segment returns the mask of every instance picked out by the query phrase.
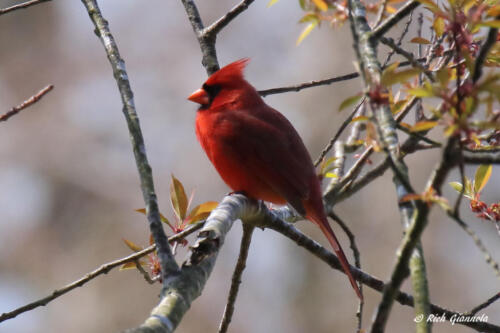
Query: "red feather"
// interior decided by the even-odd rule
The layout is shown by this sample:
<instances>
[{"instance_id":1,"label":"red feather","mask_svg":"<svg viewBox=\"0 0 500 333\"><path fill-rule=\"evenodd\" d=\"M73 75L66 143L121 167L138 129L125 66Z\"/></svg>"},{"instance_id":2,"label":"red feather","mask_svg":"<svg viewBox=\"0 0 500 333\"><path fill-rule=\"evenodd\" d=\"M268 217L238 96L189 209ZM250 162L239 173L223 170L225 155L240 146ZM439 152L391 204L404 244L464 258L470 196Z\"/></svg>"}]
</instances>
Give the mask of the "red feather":
<instances>
[{"instance_id":1,"label":"red feather","mask_svg":"<svg viewBox=\"0 0 500 333\"><path fill-rule=\"evenodd\" d=\"M363 298L350 271L347 259L327 220L322 200L320 184L308 151L292 124L280 113L266 104L255 89L243 78L243 70L249 59L242 59L227 65L209 77L201 89L192 94L189 99L202 105L196 115L196 133L202 147L222 178L232 190L243 192L250 197L278 204L288 203L302 215L319 226L339 258L340 262L359 298Z\"/></svg>"}]
</instances>

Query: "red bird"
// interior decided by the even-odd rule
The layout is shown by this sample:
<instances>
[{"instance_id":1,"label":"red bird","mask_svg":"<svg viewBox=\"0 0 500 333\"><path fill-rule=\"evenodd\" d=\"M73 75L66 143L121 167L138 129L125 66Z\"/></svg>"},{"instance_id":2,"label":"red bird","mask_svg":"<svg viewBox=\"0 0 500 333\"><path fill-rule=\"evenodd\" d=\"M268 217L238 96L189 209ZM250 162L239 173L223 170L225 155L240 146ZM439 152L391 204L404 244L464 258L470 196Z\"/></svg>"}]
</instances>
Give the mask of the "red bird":
<instances>
[{"instance_id":1,"label":"red bird","mask_svg":"<svg viewBox=\"0 0 500 333\"><path fill-rule=\"evenodd\" d=\"M288 202L296 211L320 227L340 260L342 266L359 298L363 298L350 271L347 259L326 217L322 200L320 184L309 154L302 140L290 122L280 113L266 104L253 86L244 79L243 70L249 59L241 59L224 67L209 77L202 87L189 96L188 100L201 104L196 117L196 134L204 150L224 181L232 190L245 193L249 197L266 201L276 204L284 204Z\"/></svg>"}]
</instances>

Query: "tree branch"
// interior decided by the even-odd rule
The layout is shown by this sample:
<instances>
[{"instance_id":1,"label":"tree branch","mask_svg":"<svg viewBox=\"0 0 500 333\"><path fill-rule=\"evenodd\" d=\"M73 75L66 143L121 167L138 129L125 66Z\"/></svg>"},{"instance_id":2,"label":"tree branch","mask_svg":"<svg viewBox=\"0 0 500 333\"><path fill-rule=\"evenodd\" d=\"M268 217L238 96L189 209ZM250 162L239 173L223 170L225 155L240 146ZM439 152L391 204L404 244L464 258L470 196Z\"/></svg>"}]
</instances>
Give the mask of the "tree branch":
<instances>
[{"instance_id":1,"label":"tree branch","mask_svg":"<svg viewBox=\"0 0 500 333\"><path fill-rule=\"evenodd\" d=\"M173 332L194 299L200 295L215 263L216 257L223 244L225 236L236 219L241 219L245 223L257 227L273 229L294 241L338 271L344 273L338 259L334 254L303 234L292 225L283 221L274 211L269 211L262 202L256 202L240 194L234 194L224 198L219 205L211 214L206 222L179 273L169 278L165 296L153 311L150 317L141 327L126 332ZM384 282L352 266L350 270L356 279L371 288L380 292L385 288ZM500 327L483 322L460 322L458 323L485 332L497 332ZM431 312L437 316L444 315L449 318L453 315L458 316L457 312L451 311L431 303ZM394 299L404 305L413 306L413 296L397 291ZM288 213L278 210L279 214L288 216Z\"/></svg>"},{"instance_id":2,"label":"tree branch","mask_svg":"<svg viewBox=\"0 0 500 333\"><path fill-rule=\"evenodd\" d=\"M421 235L427 223L427 219L430 209L429 205L421 205L413 212L411 222L397 251L397 261L393 269L390 280L384 289L382 299L377 308L371 330L373 332L383 332L393 303L394 298L404 280L408 274L408 263L415 247L418 243ZM454 152L457 138L450 138L443 152L443 156L441 161L434 171L427 185L426 190L433 189L440 193L440 189L449 171L458 162Z\"/></svg>"},{"instance_id":3,"label":"tree branch","mask_svg":"<svg viewBox=\"0 0 500 333\"><path fill-rule=\"evenodd\" d=\"M299 246L304 248L334 269L339 271L345 274L338 259L334 254L305 235L292 225L275 218L265 223L266 227L274 230L285 236L295 242ZM351 272L356 280L366 285L374 290L381 292L385 290L387 286L383 281L363 271L351 266ZM456 323L475 329L480 332L500 332L500 327L495 325L484 322L461 321ZM431 303L430 306L431 313L439 317L444 316L448 318L461 315L460 312L453 311ZM394 298L400 304L414 307L414 302L413 296L400 291L396 291Z\"/></svg>"},{"instance_id":4,"label":"tree branch","mask_svg":"<svg viewBox=\"0 0 500 333\"><path fill-rule=\"evenodd\" d=\"M355 265L357 269L361 270L361 265L360 252L356 244L355 236L345 222L344 222L333 210L329 212L329 217L333 219L342 229L347 236L349 240L351 249L353 253ZM362 319L364 304L363 298L358 300L359 302L357 311L356 316L358 320L357 333L362 333ZM363 295L363 283L358 283L361 295Z\"/></svg>"},{"instance_id":5,"label":"tree branch","mask_svg":"<svg viewBox=\"0 0 500 333\"><path fill-rule=\"evenodd\" d=\"M468 153L464 152L463 155L463 161L468 164L500 164L500 153L497 153L499 152L488 154L490 153Z\"/></svg>"},{"instance_id":6,"label":"tree branch","mask_svg":"<svg viewBox=\"0 0 500 333\"><path fill-rule=\"evenodd\" d=\"M435 80L433 76L429 70L418 61L417 60L412 53L405 50L395 43L393 39L391 38L382 37L379 39L381 43L385 44L397 53L401 55L408 60L413 67L419 69L428 77L431 82L435 82Z\"/></svg>"},{"instance_id":7,"label":"tree branch","mask_svg":"<svg viewBox=\"0 0 500 333\"><path fill-rule=\"evenodd\" d=\"M244 11L248 8L248 6L255 0L243 0L226 14L208 27L203 30L203 35L214 37L235 18Z\"/></svg>"},{"instance_id":8,"label":"tree branch","mask_svg":"<svg viewBox=\"0 0 500 333\"><path fill-rule=\"evenodd\" d=\"M413 11L416 8L421 4L417 0L412 0L407 3L391 16L382 23L372 30L370 38L374 41L385 35L387 31L391 29L395 25L400 22L403 18Z\"/></svg>"},{"instance_id":9,"label":"tree branch","mask_svg":"<svg viewBox=\"0 0 500 333\"><path fill-rule=\"evenodd\" d=\"M494 260L489 252L481 240L477 235L470 227L470 226L461 219L455 212L451 210L447 210L448 216L453 220L471 237L478 248L483 254L485 260L492 268L496 276L500 278L500 268L498 263Z\"/></svg>"},{"instance_id":10,"label":"tree branch","mask_svg":"<svg viewBox=\"0 0 500 333\"><path fill-rule=\"evenodd\" d=\"M474 83L478 81L482 74L482 70L484 62L489 51L497 41L498 28L490 28L487 37L480 50L476 59L474 66L473 81Z\"/></svg>"},{"instance_id":11,"label":"tree branch","mask_svg":"<svg viewBox=\"0 0 500 333\"><path fill-rule=\"evenodd\" d=\"M0 115L0 122L5 121L6 121L11 117L15 115L24 109L34 104L38 101L45 95L49 92L54 88L54 85L50 84L28 99L19 105L12 108L9 111L2 115Z\"/></svg>"},{"instance_id":12,"label":"tree branch","mask_svg":"<svg viewBox=\"0 0 500 333\"><path fill-rule=\"evenodd\" d=\"M12 11L18 10L21 9L25 9L38 4L45 2L52 1L50 0L32 0L26 2L14 5L13 6L2 9L0 9L0 15L6 14Z\"/></svg>"},{"instance_id":13,"label":"tree branch","mask_svg":"<svg viewBox=\"0 0 500 333\"><path fill-rule=\"evenodd\" d=\"M109 273L113 269L126 263L136 261L141 258L156 250L156 245L152 245L144 249L128 256L102 265L98 268L88 273L84 276L77 280L59 289L54 290L51 294L43 298L25 305L9 312L3 313L0 317L0 322L16 317L20 314L34 309L38 307L46 305L53 300L89 282L98 276ZM171 242L183 239L192 233L198 230L203 226L204 222L199 222L174 235L169 238L169 242Z\"/></svg>"},{"instance_id":14,"label":"tree branch","mask_svg":"<svg viewBox=\"0 0 500 333\"><path fill-rule=\"evenodd\" d=\"M358 111L363 104L365 100L364 96L359 103L355 106L353 110L347 118L346 118L338 129L336 133L332 138L327 145L320 154L320 155L314 163L315 168L319 165L326 155L331 149L342 133L347 127L358 112Z\"/></svg>"},{"instance_id":15,"label":"tree branch","mask_svg":"<svg viewBox=\"0 0 500 333\"><path fill-rule=\"evenodd\" d=\"M163 281L167 280L168 275L177 272L179 268L173 256L161 222L154 186L151 168L148 161L144 142L130 84L124 62L121 57L116 43L111 33L107 22L103 17L96 1L97 0L82 0L91 20L95 26L95 30L104 47L114 75L121 97L123 105L123 113L126 119L140 180L140 184L145 204L150 229L157 247L158 256L160 261Z\"/></svg>"},{"instance_id":16,"label":"tree branch","mask_svg":"<svg viewBox=\"0 0 500 333\"><path fill-rule=\"evenodd\" d=\"M206 70L208 75L215 73L219 68L216 51L215 44L216 36L208 36L203 34L204 26L200 15L196 5L193 0L181 0L185 8L186 13L194 31L198 41L202 52L202 64Z\"/></svg>"},{"instance_id":17,"label":"tree branch","mask_svg":"<svg viewBox=\"0 0 500 333\"><path fill-rule=\"evenodd\" d=\"M500 292L494 295L484 302L478 305L472 309L468 312L467 311L467 315L471 315L472 316L476 314L478 312L484 309L499 299L500 299Z\"/></svg>"},{"instance_id":18,"label":"tree branch","mask_svg":"<svg viewBox=\"0 0 500 333\"><path fill-rule=\"evenodd\" d=\"M232 276L231 285L226 306L224 312L219 328L219 333L226 333L232 318L234 311L234 307L238 293L242 275L245 268L254 227L249 224L243 224L243 233L240 246L240 251L235 269Z\"/></svg>"},{"instance_id":19,"label":"tree branch","mask_svg":"<svg viewBox=\"0 0 500 333\"><path fill-rule=\"evenodd\" d=\"M234 194L225 197L216 209L212 211L193 246L190 247L190 252L178 273L168 277L164 284L161 301L152 311L150 316L139 328L131 329L126 332L173 332L180 322L192 303L201 293L215 264L216 258L226 236L236 219L240 219L246 223L254 225L260 225L260 221L266 217L267 207L261 202L257 203L241 194Z\"/></svg>"},{"instance_id":20,"label":"tree branch","mask_svg":"<svg viewBox=\"0 0 500 333\"><path fill-rule=\"evenodd\" d=\"M348 74L321 80L316 80L303 83L295 85L275 88L267 89L258 91L259 94L264 97L272 94L276 94L288 92L297 92L304 89L325 85L329 85L333 83L345 81L353 79L359 77L359 73L354 72Z\"/></svg>"}]
</instances>

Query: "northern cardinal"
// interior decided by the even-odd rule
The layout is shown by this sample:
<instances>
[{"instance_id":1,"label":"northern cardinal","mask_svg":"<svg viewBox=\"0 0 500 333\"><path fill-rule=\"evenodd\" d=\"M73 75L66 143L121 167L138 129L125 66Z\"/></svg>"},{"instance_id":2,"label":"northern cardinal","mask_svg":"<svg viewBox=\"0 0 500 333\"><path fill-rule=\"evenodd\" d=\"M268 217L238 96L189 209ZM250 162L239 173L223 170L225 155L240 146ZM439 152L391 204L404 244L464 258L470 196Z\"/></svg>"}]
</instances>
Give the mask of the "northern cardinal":
<instances>
[{"instance_id":1,"label":"northern cardinal","mask_svg":"<svg viewBox=\"0 0 500 333\"><path fill-rule=\"evenodd\" d=\"M335 235L328 222L323 205L319 180L309 154L299 135L290 122L280 113L266 104L253 86L244 79L243 71L249 59L241 59L224 67L209 77L201 88L192 93L188 99L201 105L196 116L196 134L202 147L224 181L233 191L241 192L254 199L258 199L277 204L289 203L297 212L320 227L340 260L342 266L359 298L363 298L350 271L347 259Z\"/></svg>"}]
</instances>

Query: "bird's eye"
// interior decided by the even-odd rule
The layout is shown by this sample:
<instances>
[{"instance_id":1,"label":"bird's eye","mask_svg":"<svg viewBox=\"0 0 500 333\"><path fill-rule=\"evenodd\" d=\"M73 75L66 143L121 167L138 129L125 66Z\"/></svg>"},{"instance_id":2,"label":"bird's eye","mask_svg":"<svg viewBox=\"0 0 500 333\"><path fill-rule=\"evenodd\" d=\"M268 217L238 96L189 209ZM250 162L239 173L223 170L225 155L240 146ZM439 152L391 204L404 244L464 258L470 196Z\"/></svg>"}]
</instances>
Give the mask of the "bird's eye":
<instances>
[{"instance_id":1,"label":"bird's eye","mask_svg":"<svg viewBox=\"0 0 500 333\"><path fill-rule=\"evenodd\" d=\"M220 92L221 88L219 85L209 85L205 84L201 87L208 93L210 100L210 104L217 95Z\"/></svg>"}]
</instances>

